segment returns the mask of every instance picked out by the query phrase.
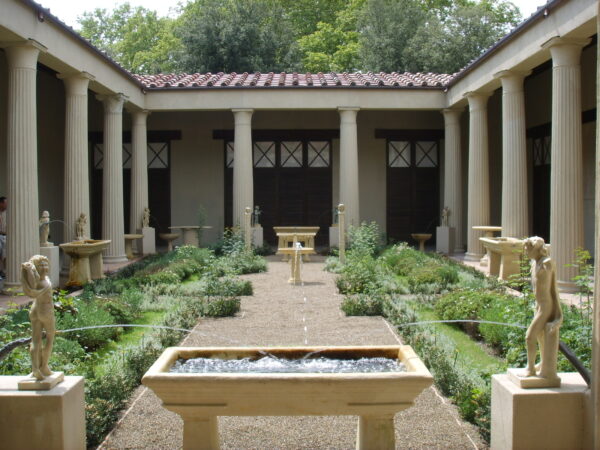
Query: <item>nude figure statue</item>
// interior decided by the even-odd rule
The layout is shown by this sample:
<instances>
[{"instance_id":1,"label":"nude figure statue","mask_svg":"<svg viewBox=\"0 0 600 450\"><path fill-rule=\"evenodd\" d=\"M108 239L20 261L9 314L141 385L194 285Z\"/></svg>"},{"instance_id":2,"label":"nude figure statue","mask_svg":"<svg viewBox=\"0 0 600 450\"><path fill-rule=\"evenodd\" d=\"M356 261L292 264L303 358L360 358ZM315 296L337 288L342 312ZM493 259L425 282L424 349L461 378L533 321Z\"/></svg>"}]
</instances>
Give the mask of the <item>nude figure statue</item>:
<instances>
[{"instance_id":1,"label":"nude figure statue","mask_svg":"<svg viewBox=\"0 0 600 450\"><path fill-rule=\"evenodd\" d=\"M52 245L52 244L48 242L49 232L50 217L48 211L43 211L42 216L39 221L40 231L40 247L48 247Z\"/></svg>"},{"instance_id":2,"label":"nude figure statue","mask_svg":"<svg viewBox=\"0 0 600 450\"><path fill-rule=\"evenodd\" d=\"M81 213L79 217L76 221L76 240L85 240L86 238L85 233L86 235L85 230L87 222L87 217L85 213Z\"/></svg>"},{"instance_id":3,"label":"nude figure statue","mask_svg":"<svg viewBox=\"0 0 600 450\"><path fill-rule=\"evenodd\" d=\"M41 380L53 373L48 367L48 363L52 350L55 333L55 324L54 307L52 295L52 286L48 276L49 268L49 261L45 256L37 255L21 265L21 281L23 292L34 300L29 313L32 330L32 338L30 349L32 368L32 372L29 377ZM46 331L46 343L42 341L43 331Z\"/></svg>"},{"instance_id":4,"label":"nude figure statue","mask_svg":"<svg viewBox=\"0 0 600 450\"><path fill-rule=\"evenodd\" d=\"M555 264L549 255L543 239L539 237L531 237L525 240L524 248L532 262L531 271L532 283L536 301L536 308L534 317L526 333L527 357L527 367L523 376L528 377L536 376L547 379L557 379L557 361L559 341L559 330L563 320L563 316L558 293ZM535 364L537 354L536 343L540 346L540 364Z\"/></svg>"}]
</instances>

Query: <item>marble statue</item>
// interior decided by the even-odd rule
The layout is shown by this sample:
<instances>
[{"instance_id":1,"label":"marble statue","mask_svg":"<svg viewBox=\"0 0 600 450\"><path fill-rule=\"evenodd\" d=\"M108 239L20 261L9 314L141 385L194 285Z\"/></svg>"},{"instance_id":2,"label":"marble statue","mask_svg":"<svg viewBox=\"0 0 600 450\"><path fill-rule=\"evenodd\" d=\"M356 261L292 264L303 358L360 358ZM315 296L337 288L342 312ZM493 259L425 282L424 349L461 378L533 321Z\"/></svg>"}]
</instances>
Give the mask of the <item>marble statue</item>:
<instances>
[{"instance_id":1,"label":"marble statue","mask_svg":"<svg viewBox=\"0 0 600 450\"><path fill-rule=\"evenodd\" d=\"M76 240L85 240L86 238L85 234L85 230L87 222L87 217L85 213L81 213L79 217L76 221Z\"/></svg>"},{"instance_id":2,"label":"marble statue","mask_svg":"<svg viewBox=\"0 0 600 450\"><path fill-rule=\"evenodd\" d=\"M150 211L148 207L145 207L143 213L142 224L142 228L148 228L150 225Z\"/></svg>"},{"instance_id":3,"label":"marble statue","mask_svg":"<svg viewBox=\"0 0 600 450\"><path fill-rule=\"evenodd\" d=\"M443 208L441 215L441 225L445 227L448 227L449 225L449 220L450 210L447 206Z\"/></svg>"},{"instance_id":4,"label":"marble statue","mask_svg":"<svg viewBox=\"0 0 600 450\"><path fill-rule=\"evenodd\" d=\"M49 261L45 256L36 255L21 265L21 284L24 293L34 300L29 313L32 331L32 339L30 348L32 371L29 377L37 380L41 380L54 374L48 367L48 363L52 350L55 333L55 321L51 282L48 276L49 270ZM46 334L45 345L42 338L44 330Z\"/></svg>"},{"instance_id":5,"label":"marble statue","mask_svg":"<svg viewBox=\"0 0 600 450\"><path fill-rule=\"evenodd\" d=\"M260 225L260 216L262 212L257 204L254 208L253 215L252 217L253 221L252 226L254 226L255 227Z\"/></svg>"},{"instance_id":6,"label":"marble statue","mask_svg":"<svg viewBox=\"0 0 600 450\"><path fill-rule=\"evenodd\" d=\"M40 231L40 247L49 247L53 245L48 242L49 232L50 217L48 211L43 211L42 216L39 221Z\"/></svg>"},{"instance_id":7,"label":"marble statue","mask_svg":"<svg viewBox=\"0 0 600 450\"><path fill-rule=\"evenodd\" d=\"M536 308L534 317L526 333L527 357L527 367L522 376L527 377L538 377L552 382L558 380L557 371L557 363L559 339L559 330L563 320L563 316L558 292L555 263L550 257L543 239L539 237L531 237L525 240L524 248L532 262L531 271L532 283L536 301ZM540 363L535 365L537 351L536 344L540 347Z\"/></svg>"}]
</instances>

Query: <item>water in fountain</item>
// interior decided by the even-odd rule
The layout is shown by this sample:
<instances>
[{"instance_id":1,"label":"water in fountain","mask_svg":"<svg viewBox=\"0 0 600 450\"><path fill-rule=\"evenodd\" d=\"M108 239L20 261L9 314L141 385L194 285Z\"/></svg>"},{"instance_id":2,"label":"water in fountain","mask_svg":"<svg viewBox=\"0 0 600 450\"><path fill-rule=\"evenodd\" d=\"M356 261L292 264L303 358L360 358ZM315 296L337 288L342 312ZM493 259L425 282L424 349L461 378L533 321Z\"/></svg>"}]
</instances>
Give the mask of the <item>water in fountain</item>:
<instances>
[{"instance_id":1,"label":"water in fountain","mask_svg":"<svg viewBox=\"0 0 600 450\"><path fill-rule=\"evenodd\" d=\"M303 358L290 360L276 357L272 355L255 360L248 358L230 360L205 358L179 359L170 369L170 373L370 373L393 372L406 372L405 366L395 359L381 357L353 359L333 359L321 357L312 359Z\"/></svg>"},{"instance_id":2,"label":"water in fountain","mask_svg":"<svg viewBox=\"0 0 600 450\"><path fill-rule=\"evenodd\" d=\"M54 219L49 222L49 225L56 222L61 223L62 223L69 233L69 236L73 236L73 232L70 226L66 224L63 220L55 219Z\"/></svg>"}]
</instances>

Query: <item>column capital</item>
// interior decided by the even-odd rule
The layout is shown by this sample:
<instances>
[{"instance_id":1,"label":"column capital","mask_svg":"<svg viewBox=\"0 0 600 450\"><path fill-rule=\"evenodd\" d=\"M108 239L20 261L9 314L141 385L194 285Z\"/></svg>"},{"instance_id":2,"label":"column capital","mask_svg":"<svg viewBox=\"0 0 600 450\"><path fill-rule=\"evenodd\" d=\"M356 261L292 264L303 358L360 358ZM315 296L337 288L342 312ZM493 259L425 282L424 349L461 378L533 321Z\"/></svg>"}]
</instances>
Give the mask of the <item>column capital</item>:
<instances>
[{"instance_id":1,"label":"column capital","mask_svg":"<svg viewBox=\"0 0 600 450\"><path fill-rule=\"evenodd\" d=\"M337 108L339 112L346 111L351 111L358 112L360 109L360 107L343 106Z\"/></svg>"},{"instance_id":2,"label":"column capital","mask_svg":"<svg viewBox=\"0 0 600 450\"><path fill-rule=\"evenodd\" d=\"M87 92L90 80L95 80L95 77L87 72L83 71L79 72L61 74L57 74L57 78L63 80L67 94L76 95L87 95Z\"/></svg>"},{"instance_id":3,"label":"column capital","mask_svg":"<svg viewBox=\"0 0 600 450\"><path fill-rule=\"evenodd\" d=\"M454 108L446 108L442 110L441 111L444 117L445 123L448 124L454 123L458 123L461 115L465 108L461 107L456 107Z\"/></svg>"},{"instance_id":4,"label":"column capital","mask_svg":"<svg viewBox=\"0 0 600 450\"><path fill-rule=\"evenodd\" d=\"M254 111L253 109L245 108L235 108L231 110L234 115L234 120L236 125L251 125L252 116Z\"/></svg>"},{"instance_id":5,"label":"column capital","mask_svg":"<svg viewBox=\"0 0 600 450\"><path fill-rule=\"evenodd\" d=\"M487 102L492 93L491 92L487 92L469 91L462 96L467 99L469 104L469 111L485 110L487 107Z\"/></svg>"},{"instance_id":6,"label":"column capital","mask_svg":"<svg viewBox=\"0 0 600 450\"><path fill-rule=\"evenodd\" d=\"M549 49L552 57L553 67L562 66L578 66L580 63L580 56L582 48L590 43L590 39L567 38L556 36L545 42L541 47L544 49Z\"/></svg>"},{"instance_id":7,"label":"column capital","mask_svg":"<svg viewBox=\"0 0 600 450\"><path fill-rule=\"evenodd\" d=\"M132 117L132 122L136 124L140 124L145 125L146 123L147 117L152 113L148 110L144 109L128 109Z\"/></svg>"},{"instance_id":8,"label":"column capital","mask_svg":"<svg viewBox=\"0 0 600 450\"><path fill-rule=\"evenodd\" d=\"M109 113L120 114L122 113L123 105L127 98L127 96L121 93L110 95L103 95L99 94L95 97L104 104L105 112Z\"/></svg>"},{"instance_id":9,"label":"column capital","mask_svg":"<svg viewBox=\"0 0 600 450\"><path fill-rule=\"evenodd\" d=\"M31 39L21 41L0 43L0 46L4 48L9 68L17 69L17 68L34 70L37 68L38 56L40 52L46 52L47 48L40 43L32 39Z\"/></svg>"},{"instance_id":10,"label":"column capital","mask_svg":"<svg viewBox=\"0 0 600 450\"><path fill-rule=\"evenodd\" d=\"M338 112L340 116L342 122L355 123L356 123L357 112L361 109L357 107L338 107Z\"/></svg>"},{"instance_id":11,"label":"column capital","mask_svg":"<svg viewBox=\"0 0 600 450\"><path fill-rule=\"evenodd\" d=\"M523 84L525 77L531 74L530 70L526 71L512 70L503 70L494 74L493 77L496 79L500 79L503 89L503 93L514 92L519 92L523 91Z\"/></svg>"}]
</instances>

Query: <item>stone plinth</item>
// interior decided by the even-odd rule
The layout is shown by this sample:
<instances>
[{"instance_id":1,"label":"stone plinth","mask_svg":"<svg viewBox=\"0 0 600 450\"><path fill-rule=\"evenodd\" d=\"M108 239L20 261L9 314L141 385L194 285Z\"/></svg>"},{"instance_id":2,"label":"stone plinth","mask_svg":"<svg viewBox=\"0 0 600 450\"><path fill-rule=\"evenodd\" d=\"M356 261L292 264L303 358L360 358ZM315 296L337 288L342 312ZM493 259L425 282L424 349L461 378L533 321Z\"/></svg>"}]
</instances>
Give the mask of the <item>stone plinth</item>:
<instances>
[{"instance_id":1,"label":"stone plinth","mask_svg":"<svg viewBox=\"0 0 600 450\"><path fill-rule=\"evenodd\" d=\"M337 225L329 227L329 247L339 247L339 229Z\"/></svg>"},{"instance_id":2,"label":"stone plinth","mask_svg":"<svg viewBox=\"0 0 600 450\"><path fill-rule=\"evenodd\" d=\"M138 254L144 255L155 254L156 252L155 229L152 227L144 227L137 230L137 233L143 235L142 239L138 241Z\"/></svg>"},{"instance_id":3,"label":"stone plinth","mask_svg":"<svg viewBox=\"0 0 600 450\"><path fill-rule=\"evenodd\" d=\"M453 253L455 248L455 228L453 227L441 226L436 228L436 252L444 254L449 255Z\"/></svg>"},{"instance_id":4,"label":"stone plinth","mask_svg":"<svg viewBox=\"0 0 600 450\"><path fill-rule=\"evenodd\" d=\"M517 449L579 449L583 447L585 417L584 412L584 403L587 385L578 373L559 373L563 385L559 388L521 389L511 380L508 374L493 375L492 380L491 446L492 450Z\"/></svg>"},{"instance_id":5,"label":"stone plinth","mask_svg":"<svg viewBox=\"0 0 600 450\"><path fill-rule=\"evenodd\" d=\"M48 247L40 247L40 254L47 257L49 262L49 266L50 266L48 275L50 278L52 285L58 287L60 282L59 278L60 272L59 251L59 247L55 246L50 246Z\"/></svg>"},{"instance_id":6,"label":"stone plinth","mask_svg":"<svg viewBox=\"0 0 600 450\"><path fill-rule=\"evenodd\" d=\"M262 226L258 225L259 226L254 226L252 229L252 241L254 246L257 247L262 247L264 242L263 231L263 230Z\"/></svg>"},{"instance_id":7,"label":"stone plinth","mask_svg":"<svg viewBox=\"0 0 600 450\"><path fill-rule=\"evenodd\" d=\"M48 391L30 391L18 390L17 384L26 377L20 376L1 376L0 381L0 430L1 441L0 447L8 449L31 449L58 450L85 449L84 378L79 376L68 376L58 385Z\"/></svg>"}]
</instances>

